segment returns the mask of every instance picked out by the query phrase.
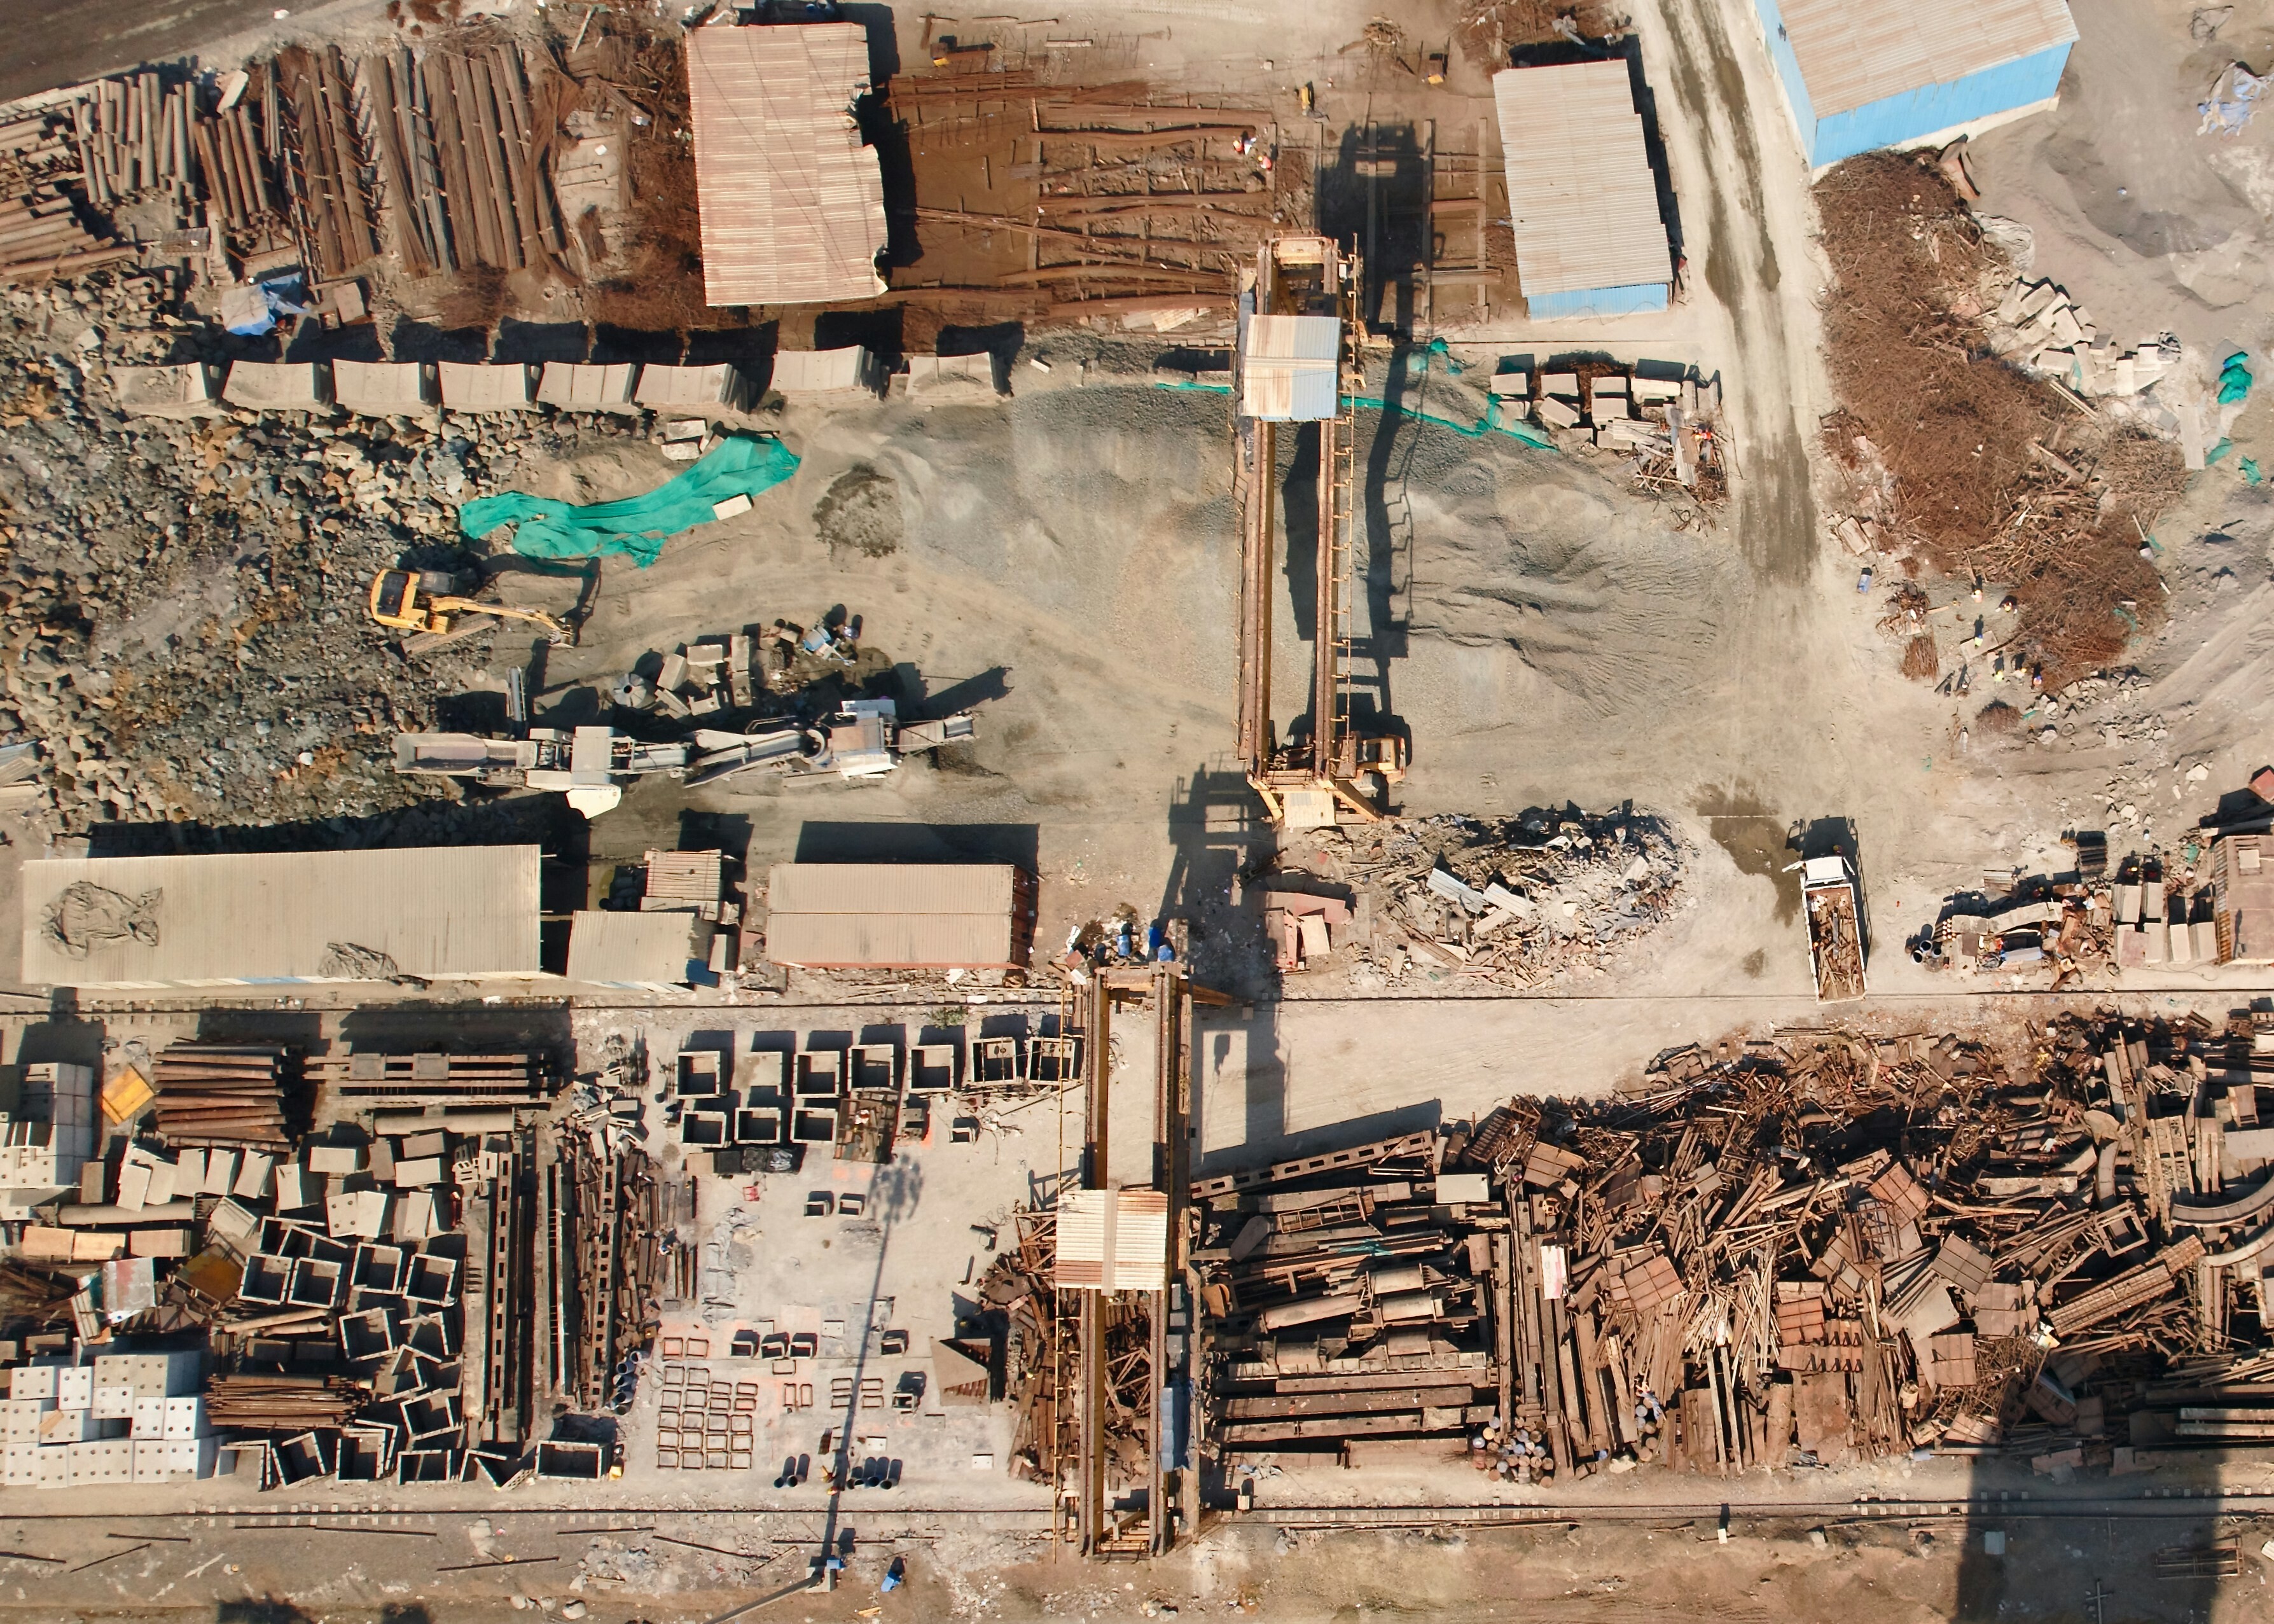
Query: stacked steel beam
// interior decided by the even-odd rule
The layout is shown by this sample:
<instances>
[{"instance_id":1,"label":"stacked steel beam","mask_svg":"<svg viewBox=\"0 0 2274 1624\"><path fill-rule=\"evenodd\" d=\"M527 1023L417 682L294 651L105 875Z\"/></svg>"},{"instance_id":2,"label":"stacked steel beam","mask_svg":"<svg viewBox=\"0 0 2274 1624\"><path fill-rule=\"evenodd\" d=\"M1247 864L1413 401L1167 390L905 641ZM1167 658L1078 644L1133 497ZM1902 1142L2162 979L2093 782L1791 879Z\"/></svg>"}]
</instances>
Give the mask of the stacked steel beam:
<instances>
[{"instance_id":1,"label":"stacked steel beam","mask_svg":"<svg viewBox=\"0 0 2274 1624\"><path fill-rule=\"evenodd\" d=\"M275 1045L234 1046L177 1041L157 1057L154 1077L156 1125L170 1144L180 1145L236 1145L281 1148L290 1144L286 1125L286 1095L297 1076L297 1062L290 1050Z\"/></svg>"},{"instance_id":2,"label":"stacked steel beam","mask_svg":"<svg viewBox=\"0 0 2274 1624\"><path fill-rule=\"evenodd\" d=\"M558 212L544 176L551 129L549 80L541 75L533 84L519 49L506 43L474 43L418 54L402 47L363 59L357 77L370 112L371 143L392 238L412 275L484 267L508 272L546 264L561 250Z\"/></svg>"},{"instance_id":3,"label":"stacked steel beam","mask_svg":"<svg viewBox=\"0 0 2274 1624\"><path fill-rule=\"evenodd\" d=\"M0 282L74 272L133 257L132 246L105 243L87 228L67 188L81 181L86 149L74 127L75 113L83 116L84 105L66 103L35 111L0 125Z\"/></svg>"}]
</instances>

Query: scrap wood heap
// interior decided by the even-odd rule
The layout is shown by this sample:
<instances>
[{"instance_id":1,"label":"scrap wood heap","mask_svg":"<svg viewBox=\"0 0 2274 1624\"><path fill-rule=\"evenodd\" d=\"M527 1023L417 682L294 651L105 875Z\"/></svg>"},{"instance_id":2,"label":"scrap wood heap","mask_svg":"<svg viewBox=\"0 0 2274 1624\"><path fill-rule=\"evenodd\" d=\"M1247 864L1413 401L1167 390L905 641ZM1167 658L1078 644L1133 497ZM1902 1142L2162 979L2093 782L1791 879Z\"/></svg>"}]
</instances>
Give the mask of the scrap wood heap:
<instances>
[{"instance_id":1,"label":"scrap wood heap","mask_svg":"<svg viewBox=\"0 0 2274 1624\"><path fill-rule=\"evenodd\" d=\"M1400 984L1412 974L1458 990L1537 986L1565 973L1599 971L1608 951L1660 923L1682 904L1683 853L1678 839L1657 817L1628 808L1601 814L1534 809L1510 820L1486 820L1449 814L1290 840L1278 870L1260 878L1267 927L1281 970L1308 969L1348 941L1356 951L1344 961L1358 985Z\"/></svg>"},{"instance_id":2,"label":"scrap wood heap","mask_svg":"<svg viewBox=\"0 0 2274 1624\"><path fill-rule=\"evenodd\" d=\"M2274 1349L2266 1342L2258 1257L2274 1236L2274 1129L2258 1128L2256 1074L2274 1069L2274 1016L2135 1023L2108 1014L2064 1016L2037 1032L2033 1065L2016 1072L1981 1045L1953 1036L1876 1039L1826 1028L1661 1056L1637 1094L1596 1104L1518 1099L1443 1139L1367 1147L1340 1158L1194 1186L1210 1209L1203 1298L1214 1338L1207 1425L1218 1454L1307 1447L1466 1454L1477 1468L1525 1482L1629 1460L1710 1471L1848 1462L1917 1448L2027 1456L2041 1470L2132 1464L2150 1451L2274 1441Z\"/></svg>"}]
</instances>

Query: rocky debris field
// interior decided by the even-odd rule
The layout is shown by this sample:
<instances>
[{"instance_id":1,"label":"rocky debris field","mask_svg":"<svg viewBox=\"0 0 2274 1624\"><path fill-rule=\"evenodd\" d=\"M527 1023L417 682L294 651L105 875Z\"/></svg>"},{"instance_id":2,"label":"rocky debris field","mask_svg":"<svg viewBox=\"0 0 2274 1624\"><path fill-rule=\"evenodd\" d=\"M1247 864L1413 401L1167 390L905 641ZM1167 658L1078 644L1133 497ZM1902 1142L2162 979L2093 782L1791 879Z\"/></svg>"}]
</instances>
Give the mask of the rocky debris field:
<instances>
[{"instance_id":1,"label":"rocky debris field","mask_svg":"<svg viewBox=\"0 0 2274 1624\"><path fill-rule=\"evenodd\" d=\"M364 612L372 575L403 560L442 566L459 553L455 510L461 500L510 485L525 458L569 455L584 438L640 432L636 426L543 417L383 420L242 411L189 421L123 417L111 403L108 366L182 358L218 342L183 310L165 274L91 276L70 287L7 289L0 304L0 741L32 739L41 746L43 796L32 812L53 833L76 834L117 821L245 825L366 816L433 801L433 784L399 778L391 769L391 734L433 725L436 698L477 686L492 637L488 634L413 665Z\"/></svg>"},{"instance_id":2,"label":"rocky debris field","mask_svg":"<svg viewBox=\"0 0 2274 1624\"><path fill-rule=\"evenodd\" d=\"M1273 866L1246 887L1245 934L1230 921L1205 917L1193 925L1202 968L1239 959L1235 985L1254 988L1276 975L1285 996L1335 996L1396 991L1491 995L1612 973L1621 951L1690 903L1683 882L1690 854L1666 821L1628 806L1591 815L1576 808L1533 808L1507 819L1448 814L1288 835ZM1317 953L1285 920L1322 917L1329 951ZM1256 936L1252 920L1260 909L1266 929Z\"/></svg>"}]
</instances>

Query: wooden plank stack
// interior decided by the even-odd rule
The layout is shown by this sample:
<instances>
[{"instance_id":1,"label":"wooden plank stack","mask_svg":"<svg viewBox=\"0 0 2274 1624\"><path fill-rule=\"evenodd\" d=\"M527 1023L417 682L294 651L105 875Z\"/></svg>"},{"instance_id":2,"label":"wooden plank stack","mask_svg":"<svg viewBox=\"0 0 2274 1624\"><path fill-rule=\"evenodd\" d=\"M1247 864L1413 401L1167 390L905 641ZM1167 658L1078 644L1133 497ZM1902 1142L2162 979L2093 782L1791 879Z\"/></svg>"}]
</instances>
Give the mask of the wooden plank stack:
<instances>
[{"instance_id":1,"label":"wooden plank stack","mask_svg":"<svg viewBox=\"0 0 2274 1624\"><path fill-rule=\"evenodd\" d=\"M339 281L360 271L380 254L371 198L363 183L364 153L356 133L352 87L336 48L312 50L295 48L280 54L273 67L291 110L284 129L284 162L315 281Z\"/></svg>"},{"instance_id":2,"label":"wooden plank stack","mask_svg":"<svg viewBox=\"0 0 2274 1624\"><path fill-rule=\"evenodd\" d=\"M160 1055L155 1064L155 1125L169 1143L178 1146L221 1145L283 1148L290 1143L286 1123L287 1089L297 1080L297 1063L291 1051L279 1045L231 1045L177 1041Z\"/></svg>"},{"instance_id":3,"label":"wooden plank stack","mask_svg":"<svg viewBox=\"0 0 2274 1624\"><path fill-rule=\"evenodd\" d=\"M472 43L418 54L403 46L363 59L357 78L370 114L372 148L392 239L412 275L484 267L509 271L546 265L562 250L558 212L544 177L552 124L547 79L532 86L518 48L508 42Z\"/></svg>"}]
</instances>

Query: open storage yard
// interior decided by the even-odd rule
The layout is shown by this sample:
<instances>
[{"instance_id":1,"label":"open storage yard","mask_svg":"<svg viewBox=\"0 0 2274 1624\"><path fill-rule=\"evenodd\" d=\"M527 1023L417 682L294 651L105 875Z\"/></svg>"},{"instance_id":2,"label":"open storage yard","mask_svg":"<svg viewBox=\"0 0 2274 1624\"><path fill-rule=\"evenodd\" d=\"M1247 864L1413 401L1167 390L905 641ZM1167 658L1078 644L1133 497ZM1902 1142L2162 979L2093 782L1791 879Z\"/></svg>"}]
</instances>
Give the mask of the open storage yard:
<instances>
[{"instance_id":1,"label":"open storage yard","mask_svg":"<svg viewBox=\"0 0 2274 1624\"><path fill-rule=\"evenodd\" d=\"M348 0L305 13L201 0L145 19L34 0L0 113L0 1618L429 1620L1269 1616L2254 1619L2274 1563L2274 929L2269 253L2263 19L2124 0L1689 0L1638 12L1498 0L1004 11Z\"/></svg>"}]
</instances>

